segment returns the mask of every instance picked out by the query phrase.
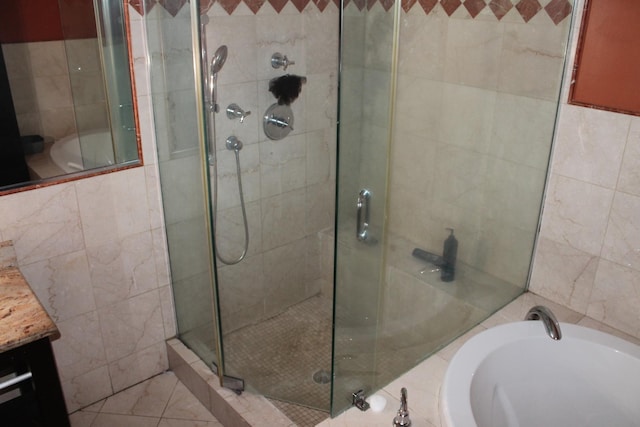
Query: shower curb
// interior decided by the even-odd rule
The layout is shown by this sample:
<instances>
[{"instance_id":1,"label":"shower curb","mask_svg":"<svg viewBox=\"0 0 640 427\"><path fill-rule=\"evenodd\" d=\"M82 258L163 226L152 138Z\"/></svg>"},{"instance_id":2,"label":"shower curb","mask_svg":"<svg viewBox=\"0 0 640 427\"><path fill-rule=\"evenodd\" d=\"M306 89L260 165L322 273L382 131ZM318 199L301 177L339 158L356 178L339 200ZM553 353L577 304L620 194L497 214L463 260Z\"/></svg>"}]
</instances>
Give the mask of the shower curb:
<instances>
[{"instance_id":1,"label":"shower curb","mask_svg":"<svg viewBox=\"0 0 640 427\"><path fill-rule=\"evenodd\" d=\"M275 426L290 427L296 427L295 423L288 418L269 401L265 397L245 391L240 395L236 395L233 391L220 386L218 378L203 361L177 338L173 338L166 341L170 369L174 372L177 377L216 418L226 427L271 427Z\"/></svg>"}]
</instances>

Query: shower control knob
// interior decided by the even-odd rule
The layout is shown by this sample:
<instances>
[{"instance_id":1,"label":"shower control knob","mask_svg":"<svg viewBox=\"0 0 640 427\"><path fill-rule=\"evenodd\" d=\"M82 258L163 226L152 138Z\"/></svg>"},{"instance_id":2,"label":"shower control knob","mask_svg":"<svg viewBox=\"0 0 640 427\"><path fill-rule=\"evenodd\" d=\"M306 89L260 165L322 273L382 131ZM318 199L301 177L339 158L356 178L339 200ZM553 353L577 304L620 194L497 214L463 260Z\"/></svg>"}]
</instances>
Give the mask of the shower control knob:
<instances>
[{"instance_id":1,"label":"shower control knob","mask_svg":"<svg viewBox=\"0 0 640 427\"><path fill-rule=\"evenodd\" d=\"M271 59L271 63L272 67L276 69L282 67L285 72L289 66L295 64L295 62L288 59L287 56L282 54L278 52L277 52L272 55Z\"/></svg>"},{"instance_id":2,"label":"shower control knob","mask_svg":"<svg viewBox=\"0 0 640 427\"><path fill-rule=\"evenodd\" d=\"M236 104L234 103L233 103L228 106L226 110L227 116L231 120L239 118L241 123L243 123L244 119L252 113L249 111L245 111Z\"/></svg>"}]
</instances>

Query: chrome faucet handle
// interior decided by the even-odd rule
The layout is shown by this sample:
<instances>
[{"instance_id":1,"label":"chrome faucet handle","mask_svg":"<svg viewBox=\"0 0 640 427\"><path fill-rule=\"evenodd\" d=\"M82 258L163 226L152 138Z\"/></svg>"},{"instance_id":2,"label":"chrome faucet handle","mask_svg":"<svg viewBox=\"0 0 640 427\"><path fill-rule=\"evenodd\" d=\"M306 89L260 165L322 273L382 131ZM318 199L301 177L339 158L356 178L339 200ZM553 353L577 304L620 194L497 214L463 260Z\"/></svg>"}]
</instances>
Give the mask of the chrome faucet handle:
<instances>
[{"instance_id":1,"label":"chrome faucet handle","mask_svg":"<svg viewBox=\"0 0 640 427\"><path fill-rule=\"evenodd\" d=\"M250 112L252 111L245 111L235 103L232 103L227 107L226 112L228 118L232 120L238 118L240 119L240 123L243 123L245 118L252 113Z\"/></svg>"},{"instance_id":2,"label":"chrome faucet handle","mask_svg":"<svg viewBox=\"0 0 640 427\"><path fill-rule=\"evenodd\" d=\"M410 427L412 424L411 420L409 417L408 405L407 400L407 390L403 387L401 390L401 405L396 416L393 421L393 427Z\"/></svg>"},{"instance_id":3,"label":"chrome faucet handle","mask_svg":"<svg viewBox=\"0 0 640 427\"><path fill-rule=\"evenodd\" d=\"M277 69L278 68L282 67L285 72L289 66L295 64L295 62L288 59L287 56L282 54L278 52L277 52L272 55L271 59L271 63L272 67Z\"/></svg>"}]
</instances>

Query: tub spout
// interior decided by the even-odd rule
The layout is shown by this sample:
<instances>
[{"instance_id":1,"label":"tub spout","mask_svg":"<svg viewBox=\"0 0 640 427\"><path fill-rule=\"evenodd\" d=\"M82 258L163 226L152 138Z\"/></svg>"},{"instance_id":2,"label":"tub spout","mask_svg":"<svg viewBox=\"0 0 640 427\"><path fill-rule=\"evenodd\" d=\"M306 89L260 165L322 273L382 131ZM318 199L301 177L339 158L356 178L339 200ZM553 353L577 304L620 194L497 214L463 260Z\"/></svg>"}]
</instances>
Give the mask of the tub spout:
<instances>
[{"instance_id":1,"label":"tub spout","mask_svg":"<svg viewBox=\"0 0 640 427\"><path fill-rule=\"evenodd\" d=\"M535 306L530 309L525 317L525 320L540 320L543 322L545 329L547 333L552 339L556 340L560 340L562 336L559 323L555 316L550 309L544 306Z\"/></svg>"}]
</instances>

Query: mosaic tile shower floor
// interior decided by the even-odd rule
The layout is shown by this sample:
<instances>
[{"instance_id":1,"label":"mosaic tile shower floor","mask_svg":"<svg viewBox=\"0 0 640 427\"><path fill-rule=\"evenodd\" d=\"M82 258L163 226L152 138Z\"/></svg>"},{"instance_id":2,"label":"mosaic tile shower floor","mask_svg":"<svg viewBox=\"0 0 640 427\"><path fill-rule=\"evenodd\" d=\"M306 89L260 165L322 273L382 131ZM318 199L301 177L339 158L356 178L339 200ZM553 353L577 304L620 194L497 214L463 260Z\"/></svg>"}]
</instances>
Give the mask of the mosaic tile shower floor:
<instances>
[{"instance_id":1,"label":"mosaic tile shower floor","mask_svg":"<svg viewBox=\"0 0 640 427\"><path fill-rule=\"evenodd\" d=\"M280 314L257 324L242 328L224 337L226 366L231 375L236 375L245 379L245 383L269 398L274 397L273 403L293 421L301 427L313 426L328 417L330 401L330 383L321 384L314 382L313 375L320 369L331 372L331 342L332 300L316 296L299 303ZM286 402L295 402L300 405L291 405Z\"/></svg>"}]
</instances>

